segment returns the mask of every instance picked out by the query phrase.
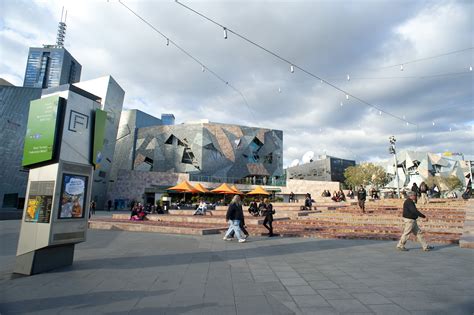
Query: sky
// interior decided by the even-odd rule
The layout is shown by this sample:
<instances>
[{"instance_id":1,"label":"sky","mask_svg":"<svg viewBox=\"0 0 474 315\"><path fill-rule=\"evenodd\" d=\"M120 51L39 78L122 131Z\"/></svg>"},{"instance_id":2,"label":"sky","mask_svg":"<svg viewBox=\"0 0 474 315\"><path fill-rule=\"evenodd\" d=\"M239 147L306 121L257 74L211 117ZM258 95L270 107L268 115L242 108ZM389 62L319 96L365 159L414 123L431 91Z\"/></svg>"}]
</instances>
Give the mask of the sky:
<instances>
[{"instance_id":1,"label":"sky","mask_svg":"<svg viewBox=\"0 0 474 315\"><path fill-rule=\"evenodd\" d=\"M397 149L436 152L459 152L474 156L474 72L468 69L474 65L474 49L416 62L411 61L474 47L474 1L385 1L381 0L289 1L180 1L288 60L292 63L381 109L382 113L312 77L297 68L291 74L289 65L229 32L226 40L222 28L185 9L174 1L121 1L239 91L234 90L207 71L202 72L199 64L172 45L166 46L166 40L115 0L105 1L34 1L0 0L0 76L16 85L22 85L29 48L54 43L63 5L68 12L65 46L82 65L82 81L111 74L126 92L124 108L141 110L158 117L163 113L174 113L177 123L205 119L218 122L284 130L284 166L288 165L308 151L361 161L378 161L390 158L388 138L393 134L397 139Z\"/></svg>"}]
</instances>

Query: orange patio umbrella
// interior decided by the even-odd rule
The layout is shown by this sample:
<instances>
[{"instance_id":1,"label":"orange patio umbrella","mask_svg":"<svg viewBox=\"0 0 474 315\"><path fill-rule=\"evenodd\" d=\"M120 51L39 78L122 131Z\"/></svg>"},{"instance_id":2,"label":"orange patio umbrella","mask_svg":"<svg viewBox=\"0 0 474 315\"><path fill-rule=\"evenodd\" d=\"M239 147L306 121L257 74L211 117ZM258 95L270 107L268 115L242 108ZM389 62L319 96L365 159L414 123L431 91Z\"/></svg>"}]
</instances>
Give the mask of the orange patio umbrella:
<instances>
[{"instance_id":1,"label":"orange patio umbrella","mask_svg":"<svg viewBox=\"0 0 474 315\"><path fill-rule=\"evenodd\" d=\"M184 193L184 199L186 202L186 193L198 193L199 191L195 188L187 181L184 181L179 184L175 186L169 188L166 190L171 190Z\"/></svg>"},{"instance_id":2,"label":"orange patio umbrella","mask_svg":"<svg viewBox=\"0 0 474 315\"><path fill-rule=\"evenodd\" d=\"M244 193L239 190L236 186L237 185L233 185L232 187L231 185L231 189L235 191L235 193L240 195L244 195Z\"/></svg>"},{"instance_id":3,"label":"orange patio umbrella","mask_svg":"<svg viewBox=\"0 0 474 315\"><path fill-rule=\"evenodd\" d=\"M214 193L227 194L236 194L236 191L235 191L225 183L222 184L216 188L212 190L210 191Z\"/></svg>"},{"instance_id":4,"label":"orange patio umbrella","mask_svg":"<svg viewBox=\"0 0 474 315\"><path fill-rule=\"evenodd\" d=\"M260 186L257 187L253 190L246 194L249 195L265 195L267 196L271 194L268 192Z\"/></svg>"},{"instance_id":5,"label":"orange patio umbrella","mask_svg":"<svg viewBox=\"0 0 474 315\"><path fill-rule=\"evenodd\" d=\"M193 187L201 193L209 193L210 191L203 186L203 185L199 183L197 184Z\"/></svg>"},{"instance_id":6,"label":"orange patio umbrella","mask_svg":"<svg viewBox=\"0 0 474 315\"><path fill-rule=\"evenodd\" d=\"M169 188L166 190L172 190L180 192L184 192L184 193L188 192L192 193L196 193L200 192L187 181L184 181L179 184L175 186Z\"/></svg>"},{"instance_id":7,"label":"orange patio umbrella","mask_svg":"<svg viewBox=\"0 0 474 315\"><path fill-rule=\"evenodd\" d=\"M233 195L237 194L230 186L225 183L222 184L216 188L210 191L213 193L224 194L224 205L225 203L225 195Z\"/></svg>"}]
</instances>

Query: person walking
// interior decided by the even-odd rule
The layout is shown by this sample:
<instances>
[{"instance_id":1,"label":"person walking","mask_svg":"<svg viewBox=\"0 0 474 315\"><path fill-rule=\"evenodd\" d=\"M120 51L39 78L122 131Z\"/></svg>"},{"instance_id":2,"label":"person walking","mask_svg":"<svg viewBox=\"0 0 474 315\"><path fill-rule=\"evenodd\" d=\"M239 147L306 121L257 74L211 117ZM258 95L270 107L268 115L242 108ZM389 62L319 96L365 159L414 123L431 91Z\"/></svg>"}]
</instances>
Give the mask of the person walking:
<instances>
[{"instance_id":1,"label":"person walking","mask_svg":"<svg viewBox=\"0 0 474 315\"><path fill-rule=\"evenodd\" d=\"M415 194L416 197L414 201L416 204L418 200L418 198L420 195L420 193L418 185L415 183L414 182L411 188L411 191L416 193Z\"/></svg>"},{"instance_id":2,"label":"person walking","mask_svg":"<svg viewBox=\"0 0 474 315\"><path fill-rule=\"evenodd\" d=\"M361 185L357 193L358 199L358 204L364 215L366 213L365 210L365 202L367 197L367 193L363 186Z\"/></svg>"},{"instance_id":3,"label":"person walking","mask_svg":"<svg viewBox=\"0 0 474 315\"><path fill-rule=\"evenodd\" d=\"M95 215L96 207L96 203L93 199L91 202L90 208L91 207L92 216L93 215Z\"/></svg>"},{"instance_id":4,"label":"person walking","mask_svg":"<svg viewBox=\"0 0 474 315\"><path fill-rule=\"evenodd\" d=\"M238 239L238 242L242 243L247 240L242 236L242 231L240 227L240 223L244 219L242 206L241 199L239 195L235 195L229 205L226 215L226 219L229 223L229 227L223 239L224 240L231 240L230 235L233 230L235 235Z\"/></svg>"},{"instance_id":5,"label":"person walking","mask_svg":"<svg viewBox=\"0 0 474 315\"><path fill-rule=\"evenodd\" d=\"M410 234L413 233L421 244L424 251L429 251L434 248L427 244L423 236L422 230L418 227L417 222L418 217L425 218L427 217L417 210L415 203L417 197L416 192L412 191L407 192L408 197L403 204L403 215L404 229L401 237L397 245L397 249L404 251L409 250L404 247L408 239Z\"/></svg>"},{"instance_id":6,"label":"person walking","mask_svg":"<svg viewBox=\"0 0 474 315\"><path fill-rule=\"evenodd\" d=\"M110 200L108 200L107 203L107 211L110 212L111 210L112 205L112 201ZM133 209L133 206L132 207Z\"/></svg>"},{"instance_id":7,"label":"person walking","mask_svg":"<svg viewBox=\"0 0 474 315\"><path fill-rule=\"evenodd\" d=\"M269 232L268 235L270 237L274 236L273 232L273 228L272 224L273 220L273 214L275 214L275 211L271 203L269 203L268 199L265 199L264 201L265 207L263 211L264 220L263 225Z\"/></svg>"},{"instance_id":8,"label":"person walking","mask_svg":"<svg viewBox=\"0 0 474 315\"><path fill-rule=\"evenodd\" d=\"M420 200L422 205L424 205L428 204L429 201L428 200L427 193L429 188L428 188L427 184L423 181L423 183L422 181L419 188L420 194Z\"/></svg>"}]
</instances>

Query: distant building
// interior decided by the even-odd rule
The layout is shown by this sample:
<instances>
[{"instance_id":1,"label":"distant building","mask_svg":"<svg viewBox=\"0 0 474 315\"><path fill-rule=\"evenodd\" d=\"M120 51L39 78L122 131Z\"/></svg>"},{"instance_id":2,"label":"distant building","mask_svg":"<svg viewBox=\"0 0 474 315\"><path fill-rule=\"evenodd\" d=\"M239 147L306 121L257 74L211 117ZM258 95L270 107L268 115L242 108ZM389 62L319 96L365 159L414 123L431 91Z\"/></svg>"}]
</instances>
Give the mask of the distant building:
<instances>
[{"instance_id":1,"label":"distant building","mask_svg":"<svg viewBox=\"0 0 474 315\"><path fill-rule=\"evenodd\" d=\"M80 81L82 65L64 48L50 45L42 48L30 48L29 51L23 87L46 88L56 87L62 85L75 83Z\"/></svg>"},{"instance_id":2,"label":"distant building","mask_svg":"<svg viewBox=\"0 0 474 315\"><path fill-rule=\"evenodd\" d=\"M350 166L355 166L356 162L353 160L348 160L330 156L324 155L318 159L305 164L303 164L292 167L286 168L287 179L311 180L316 181L332 181L343 182L345 181L344 170Z\"/></svg>"},{"instance_id":3,"label":"distant building","mask_svg":"<svg viewBox=\"0 0 474 315\"><path fill-rule=\"evenodd\" d=\"M162 125L174 125L175 123L175 116L172 114L162 114L161 117Z\"/></svg>"},{"instance_id":4,"label":"distant building","mask_svg":"<svg viewBox=\"0 0 474 315\"><path fill-rule=\"evenodd\" d=\"M41 89L37 88L31 88L17 87L7 83L7 81L0 79L0 118L0 158L1 162L0 169L0 208L23 208L28 178L28 171L22 167L22 163L23 149L29 110L30 101L41 97Z\"/></svg>"},{"instance_id":5,"label":"distant building","mask_svg":"<svg viewBox=\"0 0 474 315\"><path fill-rule=\"evenodd\" d=\"M464 155L450 153L441 155L433 153L403 150L397 153L397 158L398 166L395 170L395 164L393 158L386 161L377 163L383 167L389 175L391 180L386 186L388 188L397 188L396 171L397 169L399 182L398 185L401 188L406 188L410 189L415 182L418 186L422 181L426 181L430 177L443 177L456 176L466 188L466 177L469 173L472 178L472 161L464 160ZM439 187L443 190L447 190L447 187Z\"/></svg>"}]
</instances>

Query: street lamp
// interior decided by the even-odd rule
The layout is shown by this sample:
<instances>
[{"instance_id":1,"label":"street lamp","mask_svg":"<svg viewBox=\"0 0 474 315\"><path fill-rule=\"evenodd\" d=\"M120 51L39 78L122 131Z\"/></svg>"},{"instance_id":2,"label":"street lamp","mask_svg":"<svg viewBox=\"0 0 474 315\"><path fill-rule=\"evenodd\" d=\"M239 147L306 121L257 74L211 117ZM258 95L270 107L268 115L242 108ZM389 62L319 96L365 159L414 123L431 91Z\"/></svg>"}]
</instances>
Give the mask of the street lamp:
<instances>
[{"instance_id":1,"label":"street lamp","mask_svg":"<svg viewBox=\"0 0 474 315\"><path fill-rule=\"evenodd\" d=\"M394 155L395 169L396 178L397 188L397 193L399 199L400 197L399 177L398 175L398 162L396 152L396 140L394 136L390 136L389 139L390 144L389 149L389 153Z\"/></svg>"}]
</instances>

